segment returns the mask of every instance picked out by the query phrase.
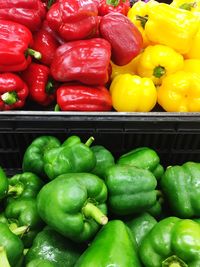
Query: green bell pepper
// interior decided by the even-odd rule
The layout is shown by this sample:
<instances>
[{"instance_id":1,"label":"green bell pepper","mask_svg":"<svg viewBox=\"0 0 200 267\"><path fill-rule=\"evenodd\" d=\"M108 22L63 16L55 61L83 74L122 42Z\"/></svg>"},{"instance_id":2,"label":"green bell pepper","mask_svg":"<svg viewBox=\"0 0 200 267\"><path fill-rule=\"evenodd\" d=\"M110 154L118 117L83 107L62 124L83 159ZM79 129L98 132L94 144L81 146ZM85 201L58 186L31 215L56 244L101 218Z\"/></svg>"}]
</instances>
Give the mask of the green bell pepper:
<instances>
[{"instance_id":1,"label":"green bell pepper","mask_svg":"<svg viewBox=\"0 0 200 267\"><path fill-rule=\"evenodd\" d=\"M157 191L155 190L157 183L157 181L153 174L149 171L144 169L140 169L133 166L128 166L116 165L109 168L106 175L105 180L108 190L108 201L111 212L115 214L122 215L129 215L137 213L145 212L155 204L156 204L157 195Z\"/></svg>"},{"instance_id":2,"label":"green bell pepper","mask_svg":"<svg viewBox=\"0 0 200 267\"><path fill-rule=\"evenodd\" d=\"M6 205L5 214L6 218L10 221L12 221L18 226L27 226L29 227L29 231L25 234L23 235L22 239L24 243L25 247L30 247L34 238L44 225L44 224L39 215L37 210L36 199L34 198L19 198L19 199L9 202L7 206Z\"/></svg>"},{"instance_id":3,"label":"green bell pepper","mask_svg":"<svg viewBox=\"0 0 200 267\"><path fill-rule=\"evenodd\" d=\"M44 184L37 175L34 174L29 172L25 172L25 173L15 175L9 179L9 186L8 195L12 197L13 198L17 198L21 197L26 198L28 197L35 198L40 190Z\"/></svg>"},{"instance_id":4,"label":"green bell pepper","mask_svg":"<svg viewBox=\"0 0 200 267\"><path fill-rule=\"evenodd\" d=\"M22 166L23 172L30 172L34 173L40 177L46 177L46 175L44 171L44 161L43 157L45 152L54 148L57 148L61 146L60 141L56 138L52 136L40 136L33 140L33 141L28 147L25 152L23 159L23 163Z\"/></svg>"},{"instance_id":5,"label":"green bell pepper","mask_svg":"<svg viewBox=\"0 0 200 267\"><path fill-rule=\"evenodd\" d=\"M9 184L8 183L8 179L5 173L1 167L0 168L0 200L4 198L7 194Z\"/></svg>"},{"instance_id":6,"label":"green bell pepper","mask_svg":"<svg viewBox=\"0 0 200 267\"><path fill-rule=\"evenodd\" d=\"M31 247L26 255L25 259L27 266L33 266L30 263L35 260L45 260L52 264L56 267L73 267L76 262L84 250L78 246L78 245L67 239L49 227L45 227L44 230L37 234L36 238L34 239L32 247Z\"/></svg>"},{"instance_id":7,"label":"green bell pepper","mask_svg":"<svg viewBox=\"0 0 200 267\"><path fill-rule=\"evenodd\" d=\"M112 267L110 266L117 267L140 267L141 265L137 253L136 245L133 241L131 234L126 226L122 221L118 220L112 220L107 225L103 226L90 245L81 256L75 265L75 267Z\"/></svg>"},{"instance_id":8,"label":"green bell pepper","mask_svg":"<svg viewBox=\"0 0 200 267\"><path fill-rule=\"evenodd\" d=\"M48 183L42 188L37 197L37 205L39 214L44 221L55 230L66 237L76 242L81 242L86 241L92 238L98 230L100 226L107 223L106 211L107 189L103 180L93 174L85 173L68 173L60 176Z\"/></svg>"},{"instance_id":9,"label":"green bell pepper","mask_svg":"<svg viewBox=\"0 0 200 267\"><path fill-rule=\"evenodd\" d=\"M57 265L53 264L53 263L46 260L41 259L37 259L35 260L34 260L30 262L25 266L28 267L57 267ZM67 266L66 264L65 266Z\"/></svg>"},{"instance_id":10,"label":"green bell pepper","mask_svg":"<svg viewBox=\"0 0 200 267\"><path fill-rule=\"evenodd\" d=\"M0 266L3 267L10 267L8 266L16 267L17 264L20 260L23 254L23 251L24 247L23 243L19 237L9 229L8 225L0 222Z\"/></svg>"},{"instance_id":11,"label":"green bell pepper","mask_svg":"<svg viewBox=\"0 0 200 267\"><path fill-rule=\"evenodd\" d=\"M140 257L145 267L196 267L200 266L200 226L195 222L191 220L187 219L180 219L176 217L169 217L162 220L155 225L151 231L147 234L143 240L139 249Z\"/></svg>"},{"instance_id":12,"label":"green bell pepper","mask_svg":"<svg viewBox=\"0 0 200 267\"><path fill-rule=\"evenodd\" d=\"M105 146L95 145L97 146L92 146L91 149L93 152L96 158L96 165L92 171L90 172L104 179L105 178L105 174L107 169L115 164L115 160L111 152L104 147Z\"/></svg>"},{"instance_id":13,"label":"green bell pepper","mask_svg":"<svg viewBox=\"0 0 200 267\"><path fill-rule=\"evenodd\" d=\"M161 182L161 188L166 198L169 203L170 207L173 212L175 216L182 218L187 218L198 217L200 214L200 163L191 162L187 162L180 166L176 166L168 167L162 177Z\"/></svg>"},{"instance_id":14,"label":"green bell pepper","mask_svg":"<svg viewBox=\"0 0 200 267\"><path fill-rule=\"evenodd\" d=\"M137 243L138 247L140 247L141 243L144 238L157 223L157 222L153 216L152 216L148 213L144 213L140 215L139 216L125 222L130 229Z\"/></svg>"},{"instance_id":15,"label":"green bell pepper","mask_svg":"<svg viewBox=\"0 0 200 267\"><path fill-rule=\"evenodd\" d=\"M129 165L137 167L142 169L146 169L150 171L154 174L156 178L160 178L164 171L163 167L160 164L160 159L158 155L155 150L152 149L147 147L139 147L125 154L124 154L118 159L117 164L124 165Z\"/></svg>"},{"instance_id":16,"label":"green bell pepper","mask_svg":"<svg viewBox=\"0 0 200 267\"><path fill-rule=\"evenodd\" d=\"M94 154L89 147L94 140L92 136L85 144L81 143L80 137L75 136L70 136L60 148L56 148L46 152L44 155L44 170L47 175L51 180L62 174L68 173L85 172L89 172L93 169L96 164L96 159Z\"/></svg>"}]
</instances>

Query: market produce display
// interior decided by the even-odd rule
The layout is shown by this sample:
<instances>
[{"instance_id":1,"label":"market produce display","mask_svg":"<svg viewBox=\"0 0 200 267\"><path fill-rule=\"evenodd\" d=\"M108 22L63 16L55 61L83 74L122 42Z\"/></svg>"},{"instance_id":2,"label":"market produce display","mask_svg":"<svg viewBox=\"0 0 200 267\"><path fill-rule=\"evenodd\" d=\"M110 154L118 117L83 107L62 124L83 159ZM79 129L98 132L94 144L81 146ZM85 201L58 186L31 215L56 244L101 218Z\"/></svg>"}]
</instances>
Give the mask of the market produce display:
<instances>
[{"instance_id":1,"label":"market produce display","mask_svg":"<svg viewBox=\"0 0 200 267\"><path fill-rule=\"evenodd\" d=\"M37 266L66 267L93 266L107 267L112 266L129 267L196 267L200 266L200 170L198 162L186 162L181 166L163 166L158 152L149 147L134 147L117 158L107 148L100 144L96 144L93 136L84 141L78 136L74 135L68 136L62 143L57 137L50 136L39 136L32 141L24 152L23 162L21 164L23 170L9 178L1 166L0 171L1 188L0 193L1 204L0 223L0 267L33 267Z\"/></svg>"},{"instance_id":2,"label":"market produce display","mask_svg":"<svg viewBox=\"0 0 200 267\"><path fill-rule=\"evenodd\" d=\"M164 3L153 0L146 1L108 0L33 0L29 1L21 0L0 0L0 38L1 48L0 71L0 111L22 109L20 110L65 111L82 111L141 112L160 111L175 112L200 112L200 91L199 87L200 75L195 65L200 65L200 10L199 2L194 4L191 0L174 0L168 3Z\"/></svg>"}]
</instances>

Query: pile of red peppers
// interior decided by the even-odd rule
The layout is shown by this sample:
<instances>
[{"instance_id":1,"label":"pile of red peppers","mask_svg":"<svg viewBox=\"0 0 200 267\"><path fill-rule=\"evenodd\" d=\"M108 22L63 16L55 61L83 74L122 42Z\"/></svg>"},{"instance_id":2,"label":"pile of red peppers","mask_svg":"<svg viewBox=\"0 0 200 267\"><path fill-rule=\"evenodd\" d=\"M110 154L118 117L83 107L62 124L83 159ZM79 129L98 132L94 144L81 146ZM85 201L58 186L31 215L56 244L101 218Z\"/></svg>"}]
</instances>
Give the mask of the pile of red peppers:
<instances>
[{"instance_id":1,"label":"pile of red peppers","mask_svg":"<svg viewBox=\"0 0 200 267\"><path fill-rule=\"evenodd\" d=\"M131 4L128 0L42 0L0 0L0 111L16 109L28 108L28 103L32 102L43 107L56 107L63 111L112 111L112 102L110 93L108 89L112 70L111 60L118 65L124 65L128 63L139 54L142 48L142 35L126 16Z\"/></svg>"}]
</instances>

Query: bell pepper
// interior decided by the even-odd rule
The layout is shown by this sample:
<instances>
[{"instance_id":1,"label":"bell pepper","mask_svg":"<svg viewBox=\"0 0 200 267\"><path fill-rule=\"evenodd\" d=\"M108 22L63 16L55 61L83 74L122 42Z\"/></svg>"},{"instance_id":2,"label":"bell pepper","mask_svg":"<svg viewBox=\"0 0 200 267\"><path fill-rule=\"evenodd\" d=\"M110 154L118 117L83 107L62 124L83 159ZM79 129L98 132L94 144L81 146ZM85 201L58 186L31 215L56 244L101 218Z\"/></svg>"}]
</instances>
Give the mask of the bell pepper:
<instances>
[{"instance_id":1,"label":"bell pepper","mask_svg":"<svg viewBox=\"0 0 200 267\"><path fill-rule=\"evenodd\" d=\"M9 0L0 0L0 19L17 22L25 26L31 30L32 31L40 30L39 29L46 14L45 8L43 4L42 4L40 0L29 0L28 2L24 0L15 0L17 1Z\"/></svg>"},{"instance_id":2,"label":"bell pepper","mask_svg":"<svg viewBox=\"0 0 200 267\"><path fill-rule=\"evenodd\" d=\"M81 142L80 138L74 136L70 136L67 141L67 145L66 143L59 148L55 148L45 152L44 155L44 168L45 172L49 179L54 179L58 176L62 174L68 173L85 172L90 172L94 167L96 163L96 159L94 154L89 147L95 139L91 136L85 144Z\"/></svg>"},{"instance_id":3,"label":"bell pepper","mask_svg":"<svg viewBox=\"0 0 200 267\"><path fill-rule=\"evenodd\" d=\"M196 74L200 75L200 58L198 59L188 59L184 60L183 70L182 68L182 70L186 72L196 73Z\"/></svg>"},{"instance_id":4,"label":"bell pepper","mask_svg":"<svg viewBox=\"0 0 200 267\"><path fill-rule=\"evenodd\" d=\"M36 259L32 261L27 264L26 267L56 267L53 263L47 260L37 259Z\"/></svg>"},{"instance_id":5,"label":"bell pepper","mask_svg":"<svg viewBox=\"0 0 200 267\"><path fill-rule=\"evenodd\" d=\"M29 48L32 44L33 40L32 39L32 35L29 29L22 25L18 23L12 22L13 21L0 20L0 41L1 45L0 54L0 72L10 72L15 71L13 72L25 70L30 63L31 59L30 55L34 56L37 60L41 58L41 54Z\"/></svg>"},{"instance_id":6,"label":"bell pepper","mask_svg":"<svg viewBox=\"0 0 200 267\"><path fill-rule=\"evenodd\" d=\"M166 111L171 112L200 112L200 76L197 74L183 71L179 71L170 75L163 79L162 85L158 89L157 94L158 92L158 102L161 107Z\"/></svg>"},{"instance_id":7,"label":"bell pepper","mask_svg":"<svg viewBox=\"0 0 200 267\"><path fill-rule=\"evenodd\" d=\"M20 108L24 106L27 97L29 92L28 88L24 81L17 75L13 73L6 72L0 74L0 111L5 110L10 110Z\"/></svg>"},{"instance_id":8,"label":"bell pepper","mask_svg":"<svg viewBox=\"0 0 200 267\"><path fill-rule=\"evenodd\" d=\"M130 228L131 232L133 235L135 239L138 246L139 248L141 244L141 243L144 238L151 230L157 223L156 219L152 216L149 213L145 212L134 218L125 221L126 225Z\"/></svg>"},{"instance_id":9,"label":"bell pepper","mask_svg":"<svg viewBox=\"0 0 200 267\"><path fill-rule=\"evenodd\" d=\"M147 112L152 110L156 104L157 100L157 91L155 86L152 80L148 78L142 78L136 75L126 74L121 74L116 77L112 82L110 86L110 90L112 99L112 104L115 110L119 112Z\"/></svg>"},{"instance_id":10,"label":"bell pepper","mask_svg":"<svg viewBox=\"0 0 200 267\"><path fill-rule=\"evenodd\" d=\"M29 96L31 100L43 106L48 106L56 99L56 95L55 90L56 92L57 87L56 83L53 80L50 74L50 70L47 66L40 64L35 63L31 63L26 70L22 72L21 76L27 85L29 89Z\"/></svg>"},{"instance_id":11,"label":"bell pepper","mask_svg":"<svg viewBox=\"0 0 200 267\"><path fill-rule=\"evenodd\" d=\"M95 36L98 30L99 22L98 13L98 9L96 5L93 1L89 0L81 0L83 1L77 0L63 0L57 2L51 6L47 14L46 18L50 27L55 31L66 41L80 40L82 39L91 38Z\"/></svg>"},{"instance_id":12,"label":"bell pepper","mask_svg":"<svg viewBox=\"0 0 200 267\"><path fill-rule=\"evenodd\" d=\"M200 229L199 225L195 222L187 219L183 220L175 217L169 217L164 219L157 223L151 231L147 234L143 240L139 250L140 257L145 267L161 267L159 266L168 267L195 267L200 266Z\"/></svg>"},{"instance_id":13,"label":"bell pepper","mask_svg":"<svg viewBox=\"0 0 200 267\"><path fill-rule=\"evenodd\" d=\"M197 0L198 1L188 0L174 0L169 4L171 5L178 8L190 11L198 14L199 11L200 13L200 2Z\"/></svg>"},{"instance_id":14,"label":"bell pepper","mask_svg":"<svg viewBox=\"0 0 200 267\"><path fill-rule=\"evenodd\" d=\"M77 261L81 254L83 250L81 247L69 240L64 237L49 227L45 227L41 232L39 232L33 242L32 246L28 251L25 258L26 263L26 267L30 265L28 264L35 260L46 260L51 263L54 265L52 266L60 267L64 266L69 267L74 267L75 262ZM34 267L39 265L33 265ZM43 267L43 265L40 266Z\"/></svg>"},{"instance_id":15,"label":"bell pepper","mask_svg":"<svg viewBox=\"0 0 200 267\"><path fill-rule=\"evenodd\" d=\"M75 242L84 242L92 238L99 229L100 225L103 225L107 223L108 219L105 214L107 210L105 203L107 199L107 189L103 181L103 180L92 174L86 173L70 173L61 175L44 186L39 193L37 197L37 203L38 211L42 219L51 227L59 233Z\"/></svg>"},{"instance_id":16,"label":"bell pepper","mask_svg":"<svg viewBox=\"0 0 200 267\"><path fill-rule=\"evenodd\" d=\"M111 152L103 146L99 145L95 145L97 146L92 146L91 149L92 150L94 154L96 159L96 163L95 167L91 170L91 172L99 177L104 179L107 169L115 164L115 160Z\"/></svg>"},{"instance_id":17,"label":"bell pepper","mask_svg":"<svg viewBox=\"0 0 200 267\"><path fill-rule=\"evenodd\" d=\"M42 26L42 28L41 29L48 32L57 42L61 45L65 43L65 40L59 36L59 34L52 30L49 25L47 20L44 20Z\"/></svg>"},{"instance_id":18,"label":"bell pepper","mask_svg":"<svg viewBox=\"0 0 200 267\"><path fill-rule=\"evenodd\" d=\"M119 13L110 13L102 17L100 24L100 32L103 38L107 40L111 44L112 52L112 61L116 64L121 66L127 64L141 52L143 44L143 39L141 34L134 24L125 16Z\"/></svg>"},{"instance_id":19,"label":"bell pepper","mask_svg":"<svg viewBox=\"0 0 200 267\"><path fill-rule=\"evenodd\" d=\"M170 74L174 73L182 69L183 67L183 63L184 61L183 56L170 47L163 45L156 45L152 46L148 46L141 54L138 60L137 70L137 74L142 77L147 77L152 79L155 85L160 85L162 82L163 78Z\"/></svg>"},{"instance_id":20,"label":"bell pepper","mask_svg":"<svg viewBox=\"0 0 200 267\"><path fill-rule=\"evenodd\" d=\"M144 212L153 206L156 202L156 197L157 193L155 189L157 185L156 179L150 171L132 166L124 165L116 165L109 168L106 173L105 181L108 191L108 202L111 212L118 215L129 215Z\"/></svg>"},{"instance_id":21,"label":"bell pepper","mask_svg":"<svg viewBox=\"0 0 200 267\"><path fill-rule=\"evenodd\" d=\"M25 172L23 173L14 175L8 179L9 184L8 197L9 195L12 199L23 198L35 198L42 187L44 183L42 181L38 176L33 173L29 172Z\"/></svg>"},{"instance_id":22,"label":"bell pepper","mask_svg":"<svg viewBox=\"0 0 200 267\"><path fill-rule=\"evenodd\" d=\"M200 180L200 163L190 162L186 162L181 166L175 165L177 166L168 167L162 177L161 182L161 188L166 198L169 203L170 207L173 212L175 216L179 216L181 218L187 218L198 217L200 213L200 192L199 188Z\"/></svg>"},{"instance_id":23,"label":"bell pepper","mask_svg":"<svg viewBox=\"0 0 200 267\"><path fill-rule=\"evenodd\" d=\"M98 7L98 13L100 16L104 16L109 13L114 12L120 13L126 16L130 8L130 1L128 0L100 0Z\"/></svg>"},{"instance_id":24,"label":"bell pepper","mask_svg":"<svg viewBox=\"0 0 200 267\"><path fill-rule=\"evenodd\" d=\"M43 159L45 151L55 148L60 147L60 142L56 137L52 136L40 136L36 138L32 141L32 142L27 148L24 154L22 166L23 172L32 172L39 176L40 177L46 177L46 175L44 171L44 159Z\"/></svg>"},{"instance_id":25,"label":"bell pepper","mask_svg":"<svg viewBox=\"0 0 200 267\"><path fill-rule=\"evenodd\" d=\"M102 228L96 236L92 243L85 251L81 256L75 265L75 267L79 267L110 266L118 266L141 267L141 265L137 253L135 244L130 234L129 230L123 222L119 220L113 220L106 225L102 227Z\"/></svg>"},{"instance_id":26,"label":"bell pepper","mask_svg":"<svg viewBox=\"0 0 200 267\"><path fill-rule=\"evenodd\" d=\"M106 87L102 86L89 86L78 84L65 84L58 88L57 93L57 103L59 107L62 111L108 111L112 109L112 102L110 93Z\"/></svg>"},{"instance_id":27,"label":"bell pepper","mask_svg":"<svg viewBox=\"0 0 200 267\"><path fill-rule=\"evenodd\" d=\"M3 169L2 168L1 166L0 169L0 200L2 200L7 194L9 183L8 179Z\"/></svg>"},{"instance_id":28,"label":"bell pepper","mask_svg":"<svg viewBox=\"0 0 200 267\"><path fill-rule=\"evenodd\" d=\"M111 53L111 48L109 42L101 38L94 38L92 39L69 42L61 46L57 49L53 60L51 66L51 73L54 79L58 81L64 82L71 81L78 81L90 85L103 85L107 83L109 79L109 69Z\"/></svg>"},{"instance_id":29,"label":"bell pepper","mask_svg":"<svg viewBox=\"0 0 200 267\"><path fill-rule=\"evenodd\" d=\"M34 239L37 234L41 230L44 225L44 224L39 215L37 210L36 199L34 198L24 198L20 198L12 201L7 204L5 211L5 215L8 220L10 220L14 221L17 226L17 227L24 226L28 226L29 228L27 232L22 236L22 240L26 248L30 247L32 244L33 239Z\"/></svg>"},{"instance_id":30,"label":"bell pepper","mask_svg":"<svg viewBox=\"0 0 200 267\"><path fill-rule=\"evenodd\" d=\"M24 247L23 243L19 237L9 229L9 227L5 224L1 222L0 223L0 266L5 267L15 267L20 260L20 259L23 254Z\"/></svg>"},{"instance_id":31,"label":"bell pepper","mask_svg":"<svg viewBox=\"0 0 200 267\"><path fill-rule=\"evenodd\" d=\"M186 10L176 8L171 5L164 3L159 3L155 1L154 4L151 4L148 9L148 16L147 21L145 25L145 31L148 39L154 43L160 44L168 46L172 48L181 54L184 54L188 52L195 36L199 28L199 20L196 15Z\"/></svg>"},{"instance_id":32,"label":"bell pepper","mask_svg":"<svg viewBox=\"0 0 200 267\"><path fill-rule=\"evenodd\" d=\"M192 43L189 50L185 55L184 53L184 57L187 59L200 59L200 53L199 49L200 43L200 28L199 28L196 34L193 39ZM199 3L200 5L200 2Z\"/></svg>"}]
</instances>

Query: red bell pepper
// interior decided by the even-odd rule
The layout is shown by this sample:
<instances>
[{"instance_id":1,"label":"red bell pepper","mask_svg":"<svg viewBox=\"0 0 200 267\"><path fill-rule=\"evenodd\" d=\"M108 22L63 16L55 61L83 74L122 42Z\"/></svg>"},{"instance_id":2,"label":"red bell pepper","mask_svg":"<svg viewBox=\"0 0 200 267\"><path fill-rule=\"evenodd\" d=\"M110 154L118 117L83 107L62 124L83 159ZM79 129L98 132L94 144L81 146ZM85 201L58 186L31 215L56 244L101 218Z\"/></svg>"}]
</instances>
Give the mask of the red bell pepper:
<instances>
[{"instance_id":1,"label":"red bell pepper","mask_svg":"<svg viewBox=\"0 0 200 267\"><path fill-rule=\"evenodd\" d=\"M62 0L52 5L48 12L46 17L50 27L55 31L66 41L78 40L83 39L91 38L97 34L99 24L98 13L98 9L96 4L91 0Z\"/></svg>"},{"instance_id":2,"label":"red bell pepper","mask_svg":"<svg viewBox=\"0 0 200 267\"><path fill-rule=\"evenodd\" d=\"M62 111L108 111L112 109L112 103L111 96L108 90L103 86L92 87L79 84L65 84L58 88L57 93L57 103L59 107Z\"/></svg>"},{"instance_id":3,"label":"red bell pepper","mask_svg":"<svg viewBox=\"0 0 200 267\"><path fill-rule=\"evenodd\" d=\"M41 58L41 54L29 48L32 43L32 35L29 29L23 25L10 21L0 20L0 72L10 72L21 71L27 68L31 61L30 55L32 55L37 59Z\"/></svg>"},{"instance_id":4,"label":"red bell pepper","mask_svg":"<svg viewBox=\"0 0 200 267\"><path fill-rule=\"evenodd\" d=\"M113 12L106 15L102 17L100 24L100 33L103 38L110 42L112 49L112 60L115 64L120 65L126 65L135 57L141 52L143 44L143 39L141 34L134 24L125 16L122 14Z\"/></svg>"},{"instance_id":5,"label":"red bell pepper","mask_svg":"<svg viewBox=\"0 0 200 267\"><path fill-rule=\"evenodd\" d=\"M24 106L26 98L27 98L28 94L28 88L27 86L21 78L15 74L11 73L4 73L0 74L0 109L1 111L6 110L10 110L20 108Z\"/></svg>"},{"instance_id":6,"label":"red bell pepper","mask_svg":"<svg viewBox=\"0 0 200 267\"><path fill-rule=\"evenodd\" d=\"M78 81L90 85L102 85L106 84L109 79L110 62L111 52L111 48L109 42L108 42L102 38L94 38L92 39L69 42L59 47L56 52L53 60L51 66L51 73L54 79L58 81L64 82L73 81Z\"/></svg>"},{"instance_id":7,"label":"red bell pepper","mask_svg":"<svg viewBox=\"0 0 200 267\"><path fill-rule=\"evenodd\" d=\"M114 12L120 13L126 16L130 8L130 1L128 0L100 0L100 3L98 9L98 14L101 16L103 16L109 13Z\"/></svg>"},{"instance_id":8,"label":"red bell pepper","mask_svg":"<svg viewBox=\"0 0 200 267\"><path fill-rule=\"evenodd\" d=\"M45 8L43 4L40 0L10 0L0 0L0 19L12 21L17 22L23 25L24 25L32 31L36 31L37 30L41 27L42 21L45 18L46 12Z\"/></svg>"},{"instance_id":9,"label":"red bell pepper","mask_svg":"<svg viewBox=\"0 0 200 267\"><path fill-rule=\"evenodd\" d=\"M47 66L39 64L33 63L31 63L27 69L21 74L22 79L25 81L28 86L29 90L29 95L30 99L39 104L43 106L47 106L52 103L55 99L56 95L55 93L56 89L56 85L50 75L50 70Z\"/></svg>"}]
</instances>

